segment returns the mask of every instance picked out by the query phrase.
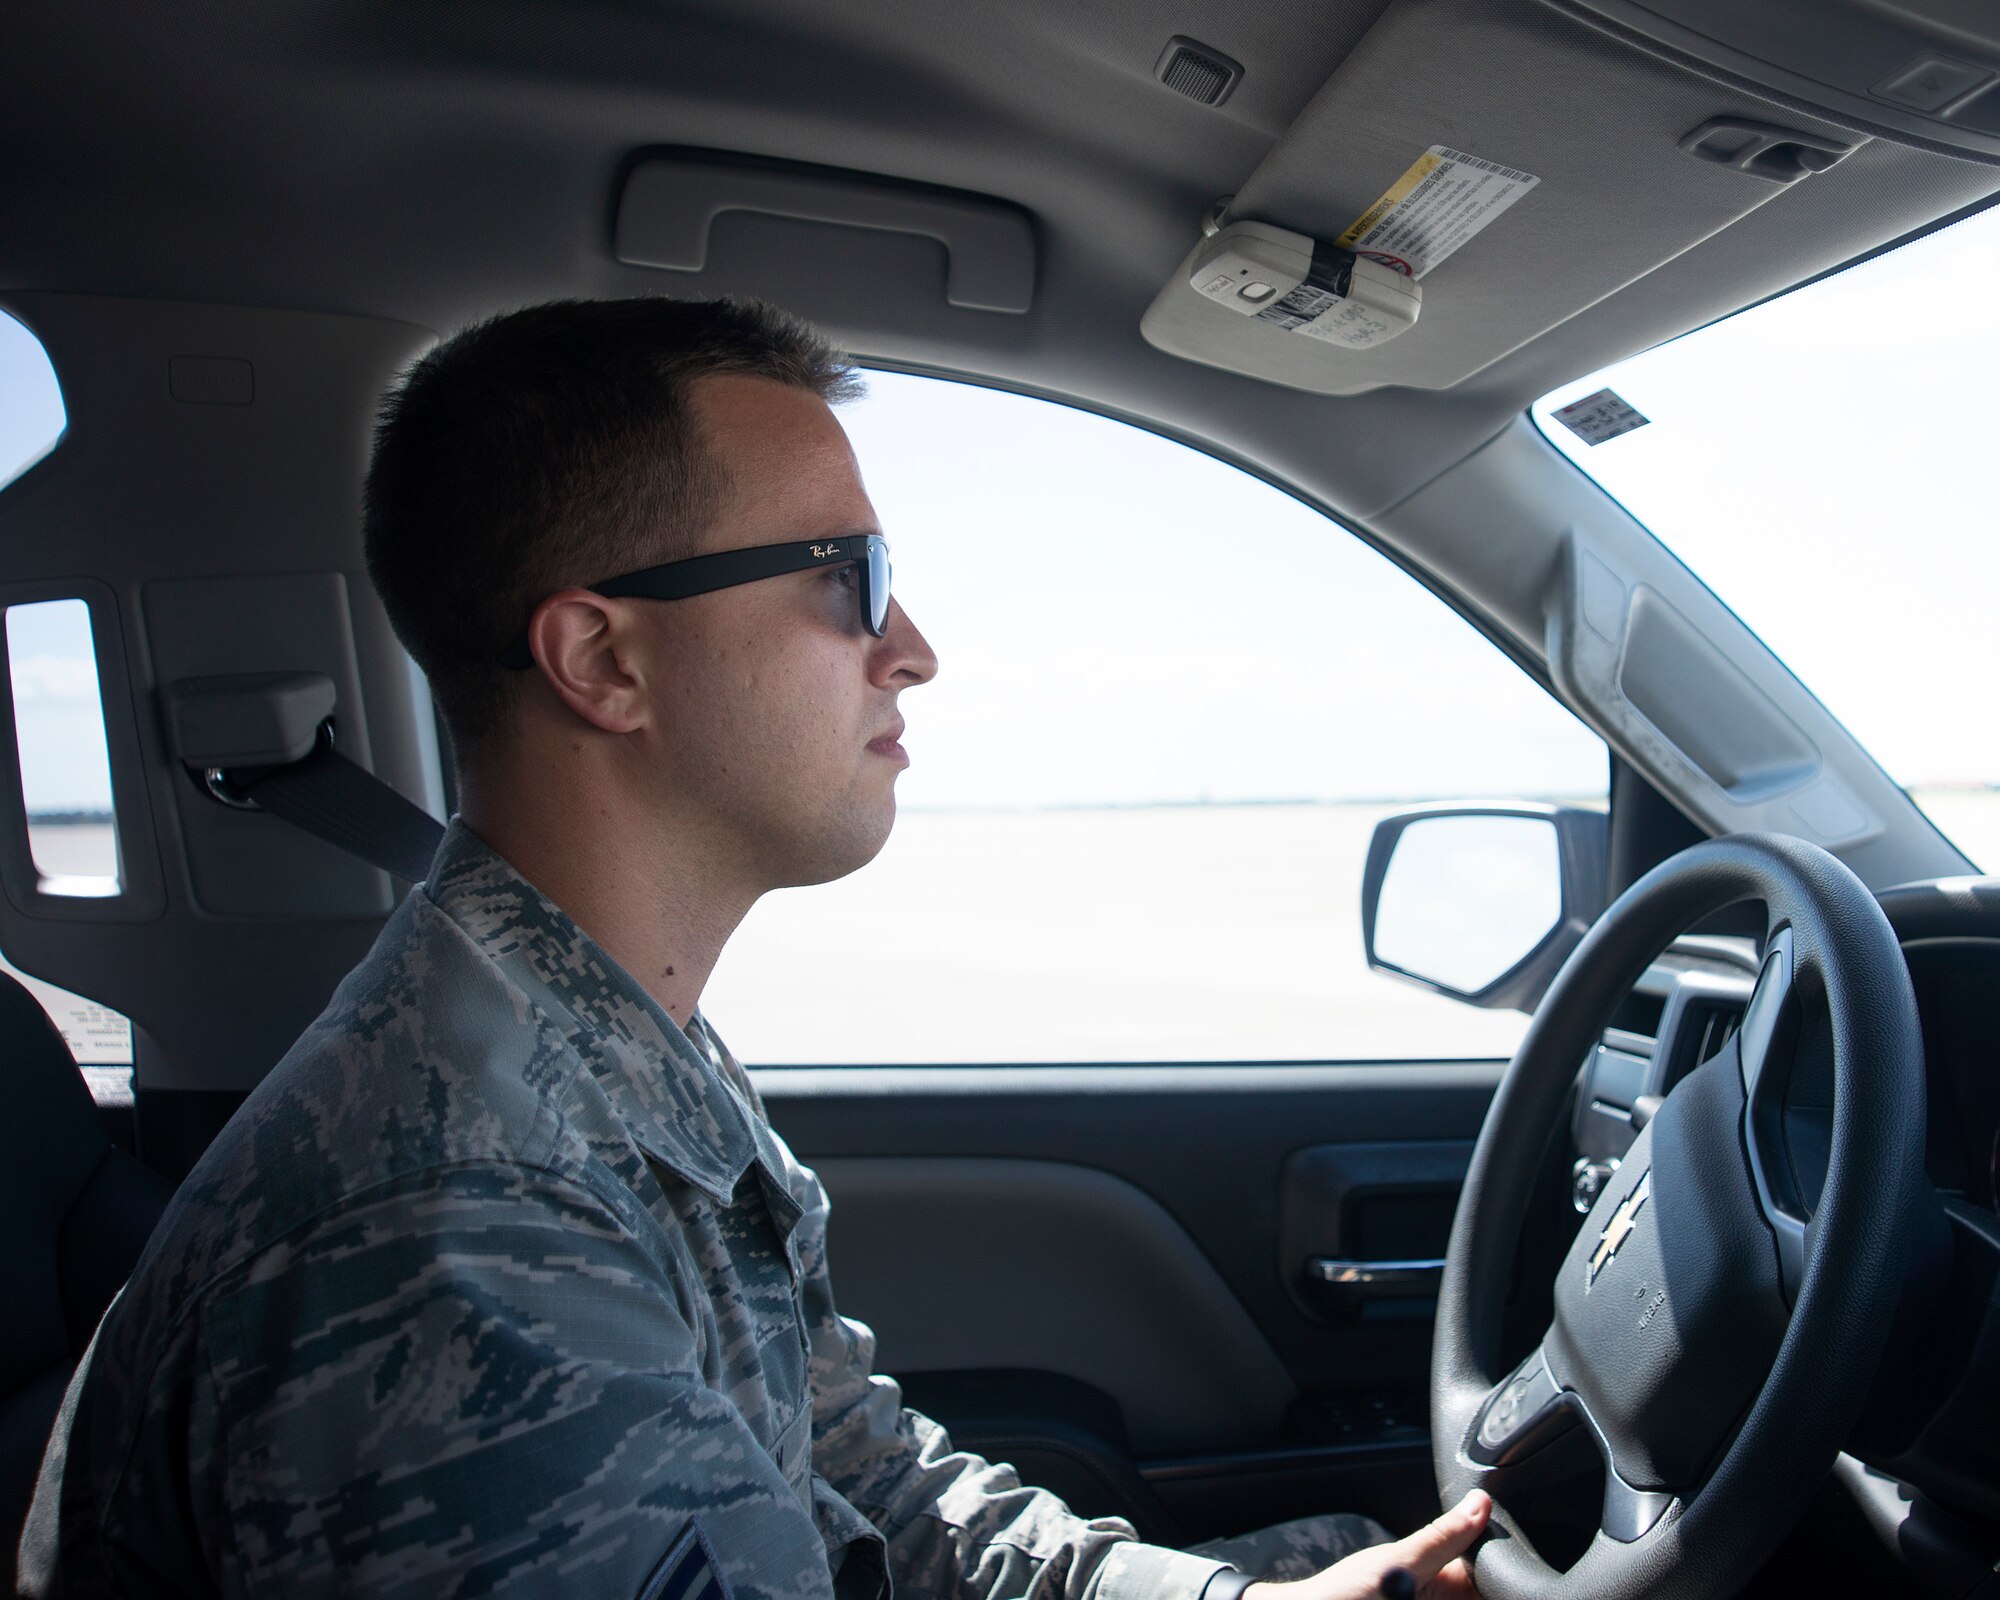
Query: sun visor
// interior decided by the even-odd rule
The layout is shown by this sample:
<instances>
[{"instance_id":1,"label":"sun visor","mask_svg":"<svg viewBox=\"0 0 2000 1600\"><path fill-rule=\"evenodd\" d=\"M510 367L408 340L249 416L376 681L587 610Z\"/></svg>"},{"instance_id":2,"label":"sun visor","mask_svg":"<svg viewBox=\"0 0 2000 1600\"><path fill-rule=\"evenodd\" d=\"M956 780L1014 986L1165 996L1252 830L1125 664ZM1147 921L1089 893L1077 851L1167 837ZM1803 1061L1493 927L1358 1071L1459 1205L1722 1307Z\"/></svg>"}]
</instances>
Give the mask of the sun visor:
<instances>
[{"instance_id":1,"label":"sun visor","mask_svg":"<svg viewBox=\"0 0 2000 1600\"><path fill-rule=\"evenodd\" d=\"M1386 386L1446 389L1767 203L1781 205L1796 184L1837 182L1836 165L1864 136L1788 112L1685 72L1529 0L1396 0L1200 237L1190 218L1190 250L1144 315L1143 336L1166 353L1302 390L1347 395ZM1327 336L1327 265L1351 258L1405 275L1420 302L1390 336L1359 346ZM1284 232L1317 270L1268 283L1217 241L1245 222ZM1221 259L1258 304L1241 303L1212 264Z\"/></svg>"}]
</instances>

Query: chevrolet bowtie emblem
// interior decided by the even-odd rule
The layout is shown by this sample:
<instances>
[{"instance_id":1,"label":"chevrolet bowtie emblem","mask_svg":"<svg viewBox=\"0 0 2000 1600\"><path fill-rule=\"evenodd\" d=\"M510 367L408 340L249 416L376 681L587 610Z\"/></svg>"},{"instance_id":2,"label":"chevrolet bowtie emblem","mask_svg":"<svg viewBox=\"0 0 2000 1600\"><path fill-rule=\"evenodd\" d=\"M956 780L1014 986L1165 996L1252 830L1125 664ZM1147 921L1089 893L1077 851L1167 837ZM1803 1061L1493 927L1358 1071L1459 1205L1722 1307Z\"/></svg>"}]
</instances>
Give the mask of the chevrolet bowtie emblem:
<instances>
[{"instance_id":1,"label":"chevrolet bowtie emblem","mask_svg":"<svg viewBox=\"0 0 2000 1600\"><path fill-rule=\"evenodd\" d=\"M1586 1292L1593 1288L1600 1274L1611 1262L1636 1228L1638 1216L1650 1197L1650 1167L1610 1216L1589 1258Z\"/></svg>"}]
</instances>

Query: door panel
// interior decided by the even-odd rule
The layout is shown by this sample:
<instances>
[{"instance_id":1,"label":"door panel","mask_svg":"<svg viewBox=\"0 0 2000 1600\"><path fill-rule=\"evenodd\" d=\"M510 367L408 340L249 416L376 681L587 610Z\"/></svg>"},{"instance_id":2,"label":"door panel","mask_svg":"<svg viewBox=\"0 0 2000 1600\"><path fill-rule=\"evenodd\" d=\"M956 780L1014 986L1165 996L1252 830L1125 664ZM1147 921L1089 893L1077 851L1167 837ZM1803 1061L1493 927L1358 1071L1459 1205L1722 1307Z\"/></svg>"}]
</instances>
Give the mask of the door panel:
<instances>
[{"instance_id":1,"label":"door panel","mask_svg":"<svg viewBox=\"0 0 2000 1600\"><path fill-rule=\"evenodd\" d=\"M1094 1168L1055 1162L981 1158L835 1158L817 1163L838 1220L830 1243L838 1302L877 1330L880 1363L887 1372L1027 1369L1075 1378L1117 1401L1133 1447L1144 1456L1190 1453L1274 1436L1297 1387L1217 1271L1162 1205L1128 1182Z\"/></svg>"},{"instance_id":2,"label":"door panel","mask_svg":"<svg viewBox=\"0 0 2000 1600\"><path fill-rule=\"evenodd\" d=\"M829 1245L840 1308L877 1329L883 1369L905 1380L911 1402L945 1421L960 1444L1011 1460L1087 1514L1127 1514L1152 1538L1191 1541L1329 1509L1365 1510L1398 1527L1416 1521L1432 1503L1424 1413L1432 1300L1388 1295L1345 1306L1316 1294L1304 1270L1311 1257L1436 1254L1499 1064L767 1069L753 1074L779 1132L825 1178L834 1206Z\"/></svg>"}]
</instances>

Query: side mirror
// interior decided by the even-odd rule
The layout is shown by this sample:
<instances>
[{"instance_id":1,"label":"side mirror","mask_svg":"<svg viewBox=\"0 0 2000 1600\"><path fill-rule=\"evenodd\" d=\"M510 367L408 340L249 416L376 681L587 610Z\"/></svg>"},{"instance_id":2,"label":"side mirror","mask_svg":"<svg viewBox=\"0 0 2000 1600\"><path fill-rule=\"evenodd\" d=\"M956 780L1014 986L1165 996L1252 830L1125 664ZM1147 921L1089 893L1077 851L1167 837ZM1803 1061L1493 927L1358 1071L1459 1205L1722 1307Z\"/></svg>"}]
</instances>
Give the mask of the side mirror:
<instances>
[{"instance_id":1,"label":"side mirror","mask_svg":"<svg viewBox=\"0 0 2000 1600\"><path fill-rule=\"evenodd\" d=\"M1604 907L1607 822L1602 812L1517 804L1503 807L1434 807L1398 814L1378 823L1369 848L1361 891L1364 946L1369 967L1474 1006L1533 1011L1557 971Z\"/></svg>"}]
</instances>

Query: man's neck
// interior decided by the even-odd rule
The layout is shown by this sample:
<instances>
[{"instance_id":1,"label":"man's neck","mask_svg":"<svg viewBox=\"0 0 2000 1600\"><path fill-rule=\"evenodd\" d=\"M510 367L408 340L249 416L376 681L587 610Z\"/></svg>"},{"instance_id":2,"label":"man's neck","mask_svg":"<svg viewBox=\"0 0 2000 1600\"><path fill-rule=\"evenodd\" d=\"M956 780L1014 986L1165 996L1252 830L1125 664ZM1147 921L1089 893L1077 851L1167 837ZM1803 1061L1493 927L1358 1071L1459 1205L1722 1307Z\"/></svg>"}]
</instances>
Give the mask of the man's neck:
<instances>
[{"instance_id":1,"label":"man's neck","mask_svg":"<svg viewBox=\"0 0 2000 1600\"><path fill-rule=\"evenodd\" d=\"M464 786L461 811L465 824L621 964L682 1028L686 1027L726 942L758 896L752 891L717 879L714 854L705 841L680 837L669 823L618 815L615 803L577 804L574 797L539 794L531 788L470 780Z\"/></svg>"}]
</instances>

